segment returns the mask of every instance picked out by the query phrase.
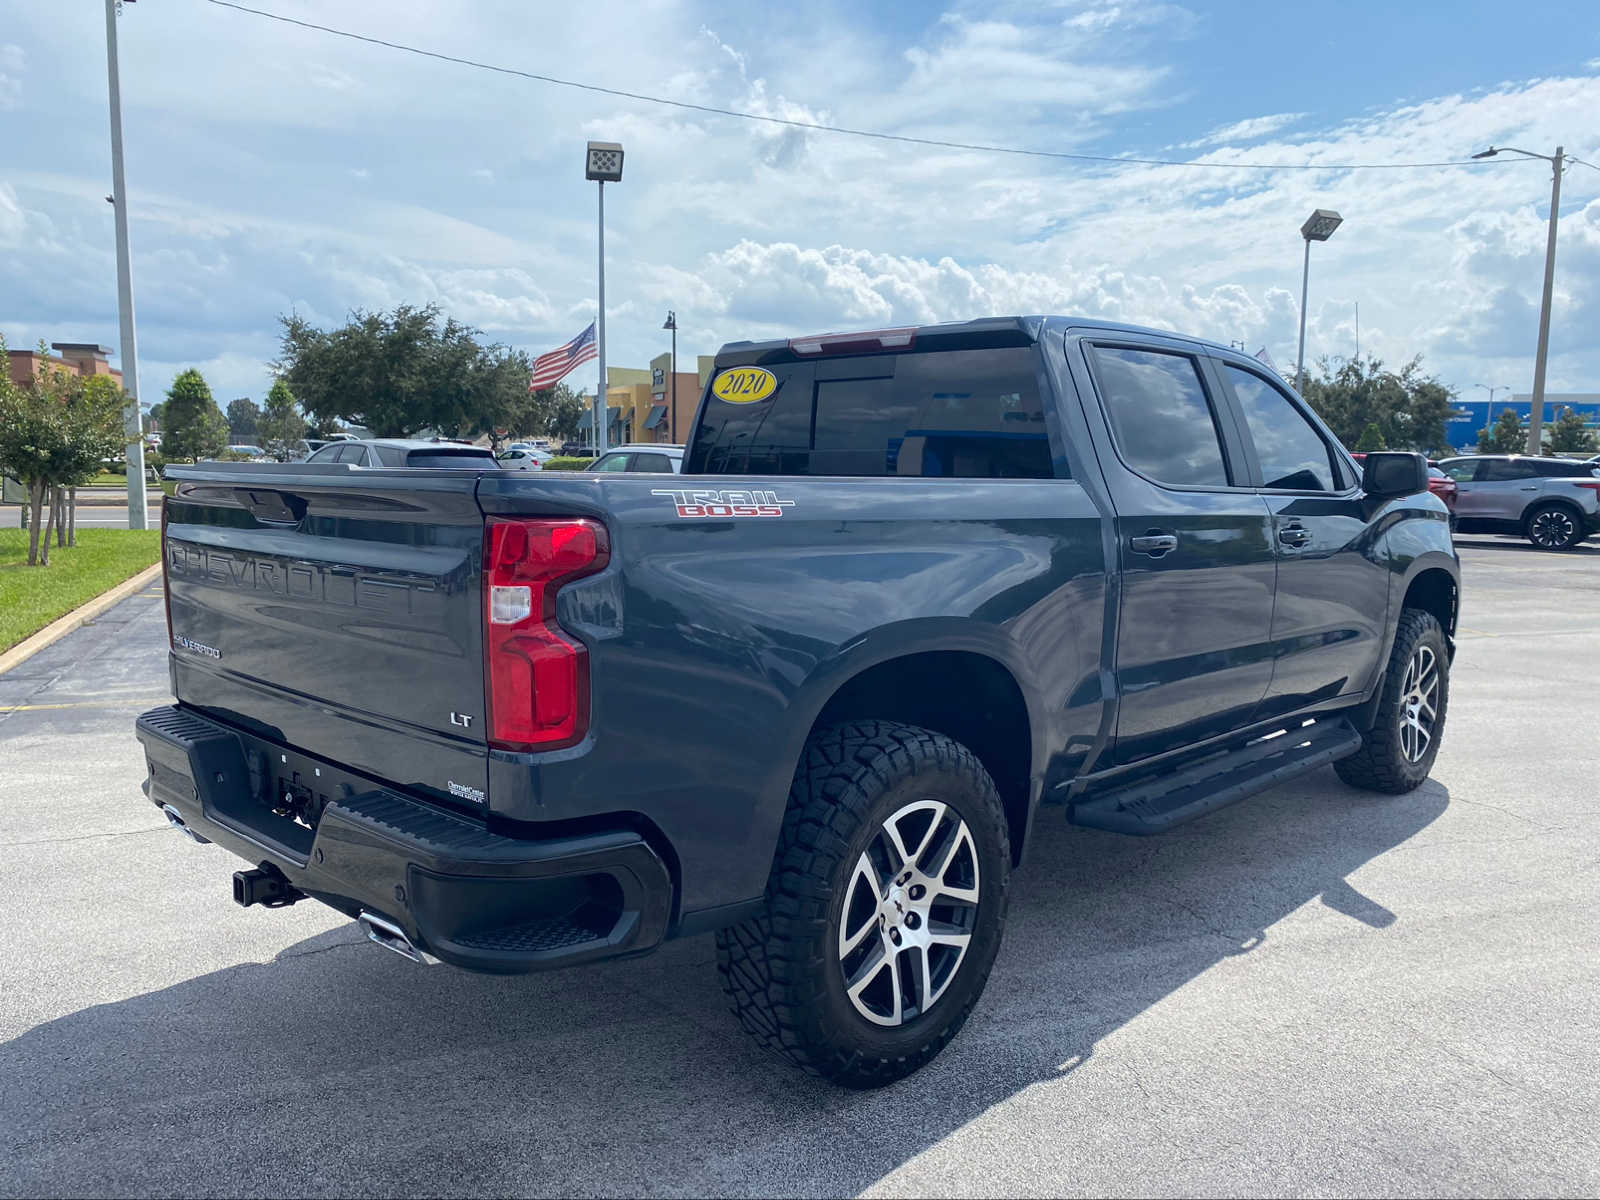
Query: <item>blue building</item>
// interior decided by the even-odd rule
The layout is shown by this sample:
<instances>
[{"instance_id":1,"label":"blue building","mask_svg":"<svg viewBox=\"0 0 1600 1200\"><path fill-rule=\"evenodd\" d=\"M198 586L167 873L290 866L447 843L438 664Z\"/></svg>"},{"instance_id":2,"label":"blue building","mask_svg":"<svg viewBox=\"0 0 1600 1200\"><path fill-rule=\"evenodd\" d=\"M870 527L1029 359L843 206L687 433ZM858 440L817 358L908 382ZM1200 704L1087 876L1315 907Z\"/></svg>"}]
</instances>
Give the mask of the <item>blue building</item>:
<instances>
[{"instance_id":1,"label":"blue building","mask_svg":"<svg viewBox=\"0 0 1600 1200\"><path fill-rule=\"evenodd\" d=\"M1486 400L1458 400L1455 405L1456 415L1446 426L1447 439L1458 451L1470 453L1476 450L1479 431L1496 423L1507 408L1516 411L1525 424L1531 416L1531 394L1513 394L1509 400L1497 400L1492 403ZM1600 433L1600 393L1547 393L1545 397L1544 426L1547 430L1564 408L1570 408L1584 419L1590 429Z\"/></svg>"}]
</instances>

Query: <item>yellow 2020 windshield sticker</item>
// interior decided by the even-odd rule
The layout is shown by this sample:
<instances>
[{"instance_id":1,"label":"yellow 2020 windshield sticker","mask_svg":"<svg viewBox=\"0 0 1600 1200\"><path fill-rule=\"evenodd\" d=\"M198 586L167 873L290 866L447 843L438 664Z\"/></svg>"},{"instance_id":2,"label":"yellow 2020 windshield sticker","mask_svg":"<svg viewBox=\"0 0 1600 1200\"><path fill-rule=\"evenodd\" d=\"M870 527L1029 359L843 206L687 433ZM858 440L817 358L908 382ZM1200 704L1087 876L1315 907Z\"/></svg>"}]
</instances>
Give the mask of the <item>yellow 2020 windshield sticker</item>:
<instances>
[{"instance_id":1,"label":"yellow 2020 windshield sticker","mask_svg":"<svg viewBox=\"0 0 1600 1200\"><path fill-rule=\"evenodd\" d=\"M716 397L728 403L743 404L758 402L771 396L777 387L777 380L771 372L762 368L750 367L740 367L723 370L713 382L712 391Z\"/></svg>"}]
</instances>

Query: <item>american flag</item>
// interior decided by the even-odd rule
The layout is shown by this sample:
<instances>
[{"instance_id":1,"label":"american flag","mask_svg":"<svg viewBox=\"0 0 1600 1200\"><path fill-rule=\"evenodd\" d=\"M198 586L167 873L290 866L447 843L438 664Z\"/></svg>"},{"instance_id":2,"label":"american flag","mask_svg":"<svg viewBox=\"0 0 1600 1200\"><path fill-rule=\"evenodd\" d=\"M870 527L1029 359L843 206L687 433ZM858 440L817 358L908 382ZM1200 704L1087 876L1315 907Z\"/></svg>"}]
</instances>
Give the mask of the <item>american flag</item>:
<instances>
[{"instance_id":1,"label":"american flag","mask_svg":"<svg viewBox=\"0 0 1600 1200\"><path fill-rule=\"evenodd\" d=\"M590 326L570 342L555 350L535 358L529 392L542 390L551 387L577 366L597 358L598 352L595 337L595 323L591 322Z\"/></svg>"}]
</instances>

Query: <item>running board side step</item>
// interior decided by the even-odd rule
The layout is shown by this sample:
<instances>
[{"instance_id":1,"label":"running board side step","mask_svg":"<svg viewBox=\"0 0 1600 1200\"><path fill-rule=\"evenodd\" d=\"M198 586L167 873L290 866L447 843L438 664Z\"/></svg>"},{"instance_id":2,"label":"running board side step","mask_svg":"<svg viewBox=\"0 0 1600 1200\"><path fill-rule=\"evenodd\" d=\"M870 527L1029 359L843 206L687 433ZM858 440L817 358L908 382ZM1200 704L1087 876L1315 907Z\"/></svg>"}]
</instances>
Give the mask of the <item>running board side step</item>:
<instances>
[{"instance_id":1,"label":"running board side step","mask_svg":"<svg viewBox=\"0 0 1600 1200\"><path fill-rule=\"evenodd\" d=\"M1212 756L1185 769L1144 779L1114 790L1080 799L1068 806L1067 820L1070 824L1136 835L1150 835L1162 832L1359 751L1363 738L1346 718L1318 721L1261 739L1229 752Z\"/></svg>"}]
</instances>

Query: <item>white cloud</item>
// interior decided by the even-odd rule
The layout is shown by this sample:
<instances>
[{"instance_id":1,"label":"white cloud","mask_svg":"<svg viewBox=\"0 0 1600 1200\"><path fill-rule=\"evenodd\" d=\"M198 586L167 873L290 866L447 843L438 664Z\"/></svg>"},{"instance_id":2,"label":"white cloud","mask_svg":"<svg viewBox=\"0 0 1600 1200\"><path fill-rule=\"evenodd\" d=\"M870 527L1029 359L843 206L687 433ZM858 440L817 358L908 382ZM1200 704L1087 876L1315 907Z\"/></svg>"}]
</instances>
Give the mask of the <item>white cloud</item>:
<instances>
[{"instance_id":1,"label":"white cloud","mask_svg":"<svg viewBox=\"0 0 1600 1200\"><path fill-rule=\"evenodd\" d=\"M0 112L20 108L22 89L22 76L26 67L26 57L21 46L14 44L0 45Z\"/></svg>"},{"instance_id":2,"label":"white cloud","mask_svg":"<svg viewBox=\"0 0 1600 1200\"><path fill-rule=\"evenodd\" d=\"M1183 144L1187 148L1215 145L1220 146L1242 141L1250 141L1279 131L1303 119L1308 114L1296 112L1247 118L1215 129L1200 138Z\"/></svg>"}]
</instances>

